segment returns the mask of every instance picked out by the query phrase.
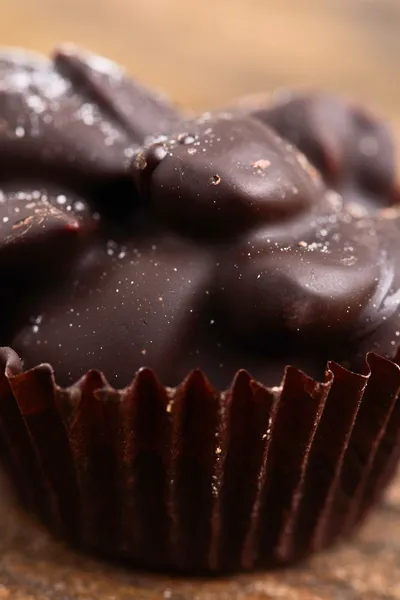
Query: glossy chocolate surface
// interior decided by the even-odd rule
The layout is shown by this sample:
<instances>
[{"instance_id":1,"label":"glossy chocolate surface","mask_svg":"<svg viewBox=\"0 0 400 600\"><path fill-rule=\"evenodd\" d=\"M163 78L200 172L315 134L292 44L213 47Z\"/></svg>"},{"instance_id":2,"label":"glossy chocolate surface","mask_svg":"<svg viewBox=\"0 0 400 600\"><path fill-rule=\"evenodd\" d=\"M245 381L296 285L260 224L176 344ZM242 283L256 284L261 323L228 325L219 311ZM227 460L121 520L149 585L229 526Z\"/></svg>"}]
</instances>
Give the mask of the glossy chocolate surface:
<instances>
[{"instance_id":1,"label":"glossy chocolate surface","mask_svg":"<svg viewBox=\"0 0 400 600\"><path fill-rule=\"evenodd\" d=\"M167 103L132 81L110 62L69 47L56 53L53 62L13 52L1 58L1 138L0 260L3 312L7 314L2 343L14 347L28 369L42 362L51 362L59 385L71 384L91 368L102 369L111 384L121 387L143 366L151 367L164 384L178 385L192 368L201 368L215 386L226 387L241 367L263 382L278 386L289 363L321 378L328 360L334 359L354 369L363 369L365 353L371 350L393 357L400 335L399 215L394 203L393 151L385 125L348 113L328 98L319 109L328 119L299 118L292 119L289 136L282 107L267 109L266 115L208 114L191 121L183 118ZM367 128L381 150L375 170L371 153L360 152L359 130ZM331 128L331 117L347 123ZM285 106L304 106L302 97ZM293 144L297 144L313 161L314 167Z\"/></svg>"},{"instance_id":2,"label":"glossy chocolate surface","mask_svg":"<svg viewBox=\"0 0 400 600\"><path fill-rule=\"evenodd\" d=\"M274 99L266 98L242 100L240 111L249 114L275 129L278 133L302 151L321 173L328 185L337 190L349 200L380 206L391 206L399 200L396 184L396 173L394 139L389 127L370 111L363 107L320 92L298 93L283 90L275 95Z\"/></svg>"}]
</instances>

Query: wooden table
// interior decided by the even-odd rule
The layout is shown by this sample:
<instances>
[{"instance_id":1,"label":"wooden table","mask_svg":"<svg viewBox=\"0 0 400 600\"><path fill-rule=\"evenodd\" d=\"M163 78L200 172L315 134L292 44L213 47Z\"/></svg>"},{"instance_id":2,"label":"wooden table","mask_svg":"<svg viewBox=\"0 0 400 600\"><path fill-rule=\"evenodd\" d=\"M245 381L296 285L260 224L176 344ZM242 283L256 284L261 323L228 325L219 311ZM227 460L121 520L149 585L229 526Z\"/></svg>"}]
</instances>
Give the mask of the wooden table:
<instances>
[{"instance_id":1,"label":"wooden table","mask_svg":"<svg viewBox=\"0 0 400 600\"><path fill-rule=\"evenodd\" d=\"M121 62L142 81L165 90L181 104L198 110L230 103L235 96L287 85L315 86L357 97L371 104L387 115L400 132L400 80L398 66L400 51L400 0L12 0L0 0L0 38L3 45L19 45L47 52L60 41L73 41ZM125 571L75 554L52 540L40 528L18 513L0 488L0 600L259 600L263 599L306 600L383 600L400 599L400 480L384 506L364 528L357 539L298 568L279 572L208 581L176 580Z\"/></svg>"}]
</instances>

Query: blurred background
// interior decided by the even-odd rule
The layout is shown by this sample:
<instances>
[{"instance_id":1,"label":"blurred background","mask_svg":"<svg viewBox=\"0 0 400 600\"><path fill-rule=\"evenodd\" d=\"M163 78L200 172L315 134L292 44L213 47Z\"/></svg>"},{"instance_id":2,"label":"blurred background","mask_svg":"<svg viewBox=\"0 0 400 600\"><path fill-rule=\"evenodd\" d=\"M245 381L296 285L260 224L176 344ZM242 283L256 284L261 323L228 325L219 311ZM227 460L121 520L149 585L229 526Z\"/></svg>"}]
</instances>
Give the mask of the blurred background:
<instances>
[{"instance_id":1,"label":"blurred background","mask_svg":"<svg viewBox=\"0 0 400 600\"><path fill-rule=\"evenodd\" d=\"M224 105L239 95L289 85L310 85L340 92L367 102L389 117L400 128L400 0L1 0L0 38L3 45L18 45L48 52L60 41L72 41L105 55L125 65L130 72L147 84L164 90L181 105L198 109Z\"/></svg>"}]
</instances>

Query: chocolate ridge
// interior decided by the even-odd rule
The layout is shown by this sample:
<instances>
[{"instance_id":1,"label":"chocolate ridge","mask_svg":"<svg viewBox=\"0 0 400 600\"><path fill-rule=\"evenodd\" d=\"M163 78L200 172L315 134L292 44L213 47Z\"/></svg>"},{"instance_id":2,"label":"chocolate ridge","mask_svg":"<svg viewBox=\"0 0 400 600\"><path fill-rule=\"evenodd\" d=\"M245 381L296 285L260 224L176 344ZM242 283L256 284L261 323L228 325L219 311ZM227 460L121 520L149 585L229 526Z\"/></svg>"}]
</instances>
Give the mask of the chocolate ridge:
<instances>
[{"instance_id":1,"label":"chocolate ridge","mask_svg":"<svg viewBox=\"0 0 400 600\"><path fill-rule=\"evenodd\" d=\"M70 43L65 43L55 48L52 54L53 61L59 72L75 83L77 87L85 90L89 97L93 100L116 122L125 130L134 141L140 143L146 136L169 131L173 124L177 125L182 119L174 106L168 104L165 97L154 92L150 92L141 84L126 76L125 70L110 60L97 56ZM100 62L109 66L104 70L92 68ZM132 101L135 97L135 104L130 106L128 99ZM140 113L140 118L136 117Z\"/></svg>"}]
</instances>

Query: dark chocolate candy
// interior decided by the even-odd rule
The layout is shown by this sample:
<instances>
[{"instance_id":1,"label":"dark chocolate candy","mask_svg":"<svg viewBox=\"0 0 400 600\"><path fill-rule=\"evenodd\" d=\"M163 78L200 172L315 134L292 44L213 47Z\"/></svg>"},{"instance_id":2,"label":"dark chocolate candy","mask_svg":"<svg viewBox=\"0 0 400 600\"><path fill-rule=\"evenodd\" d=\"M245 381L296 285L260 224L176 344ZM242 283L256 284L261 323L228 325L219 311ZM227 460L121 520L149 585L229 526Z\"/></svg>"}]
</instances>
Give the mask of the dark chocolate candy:
<instances>
[{"instance_id":1,"label":"dark chocolate candy","mask_svg":"<svg viewBox=\"0 0 400 600\"><path fill-rule=\"evenodd\" d=\"M72 45L64 45L54 54L54 62L58 70L79 89L83 89L90 98L110 117L117 122L134 142L140 145L147 136L170 131L181 119L176 109L172 107L162 95L151 92L144 87L140 83L126 77L124 70L109 60L86 51L79 50Z\"/></svg>"},{"instance_id":2,"label":"dark chocolate candy","mask_svg":"<svg viewBox=\"0 0 400 600\"><path fill-rule=\"evenodd\" d=\"M248 117L232 119L232 115L222 115L218 118L207 118L185 124L187 129L169 137L166 141L153 143L137 154L133 166L134 178L141 194L147 201L155 217L173 228L187 233L209 235L213 233L220 239L235 233L243 234L246 228L271 224L273 228L279 222L292 220L313 209L324 201L325 189L319 176L302 154L287 150L287 144L269 128Z\"/></svg>"},{"instance_id":3,"label":"dark chocolate candy","mask_svg":"<svg viewBox=\"0 0 400 600\"><path fill-rule=\"evenodd\" d=\"M163 381L183 379L193 364L187 365L186 352L195 351L192 336L198 325L204 326L203 309L208 300L206 292L211 284L212 260L205 251L176 239L152 234L150 239L137 237L134 243L128 239L125 246L109 240L90 247L65 284L41 302L28 327L17 334L14 343L29 366L51 359L62 382L67 384L94 367L103 370L115 385L126 385L138 368L146 364L154 367Z\"/></svg>"},{"instance_id":4,"label":"dark chocolate candy","mask_svg":"<svg viewBox=\"0 0 400 600\"><path fill-rule=\"evenodd\" d=\"M69 47L56 53L53 63L15 52L1 58L1 138L0 271L2 309L8 316L1 343L13 345L29 368L43 361L52 363L59 384L68 385L92 368L101 369L113 385L126 386L140 367L151 367L165 384L176 385L194 368L201 368L216 386L225 387L241 367L266 384L279 384L286 364L292 364L315 376L322 376L327 360L336 359L355 369L362 369L366 351L373 350L392 357L400 331L398 309L400 298L398 208L385 208L393 187L391 146L384 126L374 124L364 114L327 99L296 100L267 111L268 117L224 114L183 121L171 107L130 80L110 62ZM375 172L371 153L359 141L368 135L382 152ZM344 198L328 188L315 168L293 144L304 150L336 190L346 189ZM291 144L259 119L263 118L291 140ZM293 129L285 129L287 114L295 115Z\"/></svg>"},{"instance_id":5,"label":"dark chocolate candy","mask_svg":"<svg viewBox=\"0 0 400 600\"><path fill-rule=\"evenodd\" d=\"M0 192L0 306L6 315L0 331L9 331L10 327L14 328L30 314L35 297L47 288L51 288L64 278L85 246L86 240L98 226L98 221L89 211L85 202L75 195L68 192L63 193L61 186L54 191L49 188L45 190L21 185L18 192L14 191L14 186L9 189L4 185Z\"/></svg>"},{"instance_id":6,"label":"dark chocolate candy","mask_svg":"<svg viewBox=\"0 0 400 600\"><path fill-rule=\"evenodd\" d=\"M167 132L180 118L176 110L160 98L127 78L121 69L106 59L67 46L56 52L53 61L26 52L13 50L2 54L0 61L0 181L7 182L16 177L16 191L24 179L34 180L37 188L52 181L92 197L100 203L106 193L109 183L115 192L117 182L122 194L127 188L130 202L132 191L127 173L133 153L149 134Z\"/></svg>"},{"instance_id":7,"label":"dark chocolate candy","mask_svg":"<svg viewBox=\"0 0 400 600\"><path fill-rule=\"evenodd\" d=\"M260 96L241 100L238 108L239 112L251 115L272 127L281 135L301 150L320 171L328 184L351 200L374 203L378 206L393 205L399 198L396 183L396 167L393 135L388 126L365 108L341 100L323 93L308 93L298 94L284 91L274 96L274 100Z\"/></svg>"},{"instance_id":8,"label":"dark chocolate candy","mask_svg":"<svg viewBox=\"0 0 400 600\"><path fill-rule=\"evenodd\" d=\"M46 193L42 190L21 189L17 192L11 191L0 191L0 272L8 271L10 275L10 286L19 278L26 280L27 276L35 280L41 272L44 277L57 273L61 262L64 267L64 261L73 249L77 247L79 238L87 228L83 226L83 221L95 221L87 215L87 210L84 202L76 198L72 199L69 194L58 193L54 195ZM74 211L65 210L74 205Z\"/></svg>"}]
</instances>

